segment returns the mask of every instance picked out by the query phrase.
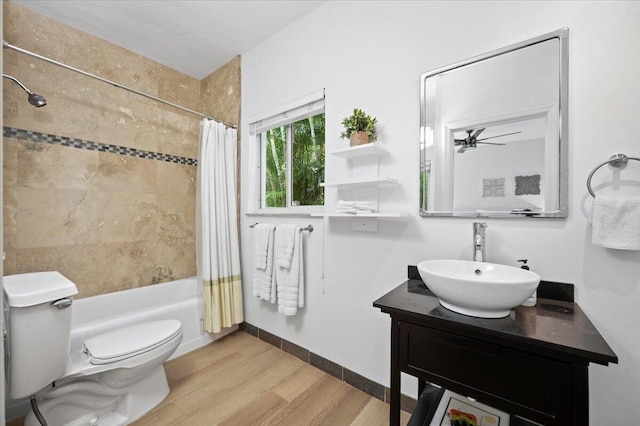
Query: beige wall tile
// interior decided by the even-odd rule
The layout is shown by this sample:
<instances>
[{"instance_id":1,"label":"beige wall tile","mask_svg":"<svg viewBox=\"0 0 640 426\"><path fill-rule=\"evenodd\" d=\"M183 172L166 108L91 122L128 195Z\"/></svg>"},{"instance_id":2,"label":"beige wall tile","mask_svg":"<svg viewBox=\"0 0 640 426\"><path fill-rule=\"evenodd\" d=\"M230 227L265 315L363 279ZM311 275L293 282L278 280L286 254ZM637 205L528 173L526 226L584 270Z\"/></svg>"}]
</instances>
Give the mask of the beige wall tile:
<instances>
[{"instance_id":1,"label":"beige wall tile","mask_svg":"<svg viewBox=\"0 0 640 426\"><path fill-rule=\"evenodd\" d=\"M159 208L164 218L174 222L179 219L179 223L173 223L184 230L185 234L179 235L172 234L173 237L193 237L195 218L196 186L196 181L197 167L170 163L160 163L158 166L158 200ZM160 228L161 235L167 229ZM167 224L168 227L174 227L171 225Z\"/></svg>"},{"instance_id":2,"label":"beige wall tile","mask_svg":"<svg viewBox=\"0 0 640 426\"><path fill-rule=\"evenodd\" d=\"M159 162L155 160L139 158L111 153L102 152L99 154L98 175L98 189L102 192L123 192L143 194L154 194L157 190L157 177L156 168Z\"/></svg>"},{"instance_id":3,"label":"beige wall tile","mask_svg":"<svg viewBox=\"0 0 640 426\"><path fill-rule=\"evenodd\" d=\"M6 273L59 270L77 284L83 297L195 276L195 213L196 167L161 161L4 138L4 243L8 256L4 263ZM200 117L6 49L3 53L4 71L20 79L32 90L47 97L47 107L33 108L21 88L4 78L3 113L5 126L197 159ZM201 82L141 56L42 16L19 5L5 1L3 5L4 39L13 44L191 109L208 113L221 120L238 123L240 109L240 57L235 58Z\"/></svg>"},{"instance_id":4,"label":"beige wall tile","mask_svg":"<svg viewBox=\"0 0 640 426\"><path fill-rule=\"evenodd\" d=\"M193 115L186 117L182 115L168 113L157 119L158 126L162 126L166 131L158 135L157 140L158 147L157 150L162 153L189 158L197 158L199 138L199 120L197 116Z\"/></svg>"},{"instance_id":5,"label":"beige wall tile","mask_svg":"<svg viewBox=\"0 0 640 426\"><path fill-rule=\"evenodd\" d=\"M17 195L17 229L16 248L29 248L68 245L78 245L95 243L97 239L98 203L96 194L85 191L32 188L18 188Z\"/></svg>"},{"instance_id":6,"label":"beige wall tile","mask_svg":"<svg viewBox=\"0 0 640 426\"><path fill-rule=\"evenodd\" d=\"M2 155L3 165L3 250L10 250L16 248L17 229L17 175L18 173L17 162L18 140L10 138L3 138L3 151Z\"/></svg>"},{"instance_id":7,"label":"beige wall tile","mask_svg":"<svg viewBox=\"0 0 640 426\"><path fill-rule=\"evenodd\" d=\"M4 185L3 190L3 250L15 249L17 244L17 187Z\"/></svg>"},{"instance_id":8,"label":"beige wall tile","mask_svg":"<svg viewBox=\"0 0 640 426\"><path fill-rule=\"evenodd\" d=\"M98 246L98 269L99 277L97 281L98 287L102 293L106 293L140 287L152 284L156 273L156 242L149 240L143 241L111 243L103 243Z\"/></svg>"},{"instance_id":9,"label":"beige wall tile","mask_svg":"<svg viewBox=\"0 0 640 426\"><path fill-rule=\"evenodd\" d=\"M61 273L75 283L80 293L75 297L86 297L101 293L100 289L97 284L98 276L98 248L97 244L86 244L22 249L16 250L16 273L47 271L55 270Z\"/></svg>"},{"instance_id":10,"label":"beige wall tile","mask_svg":"<svg viewBox=\"0 0 640 426\"><path fill-rule=\"evenodd\" d=\"M218 119L228 123L240 124L241 100L241 57L238 55L226 64L213 72L201 81L201 87L203 106L205 111ZM237 170L241 170L241 154L240 133L238 128L237 159ZM237 201L237 214L240 215L240 194L238 190ZM238 173L236 187L239 189L241 185L240 173Z\"/></svg>"},{"instance_id":11,"label":"beige wall tile","mask_svg":"<svg viewBox=\"0 0 640 426\"><path fill-rule=\"evenodd\" d=\"M114 80L118 78L119 83L132 87L138 90L157 94L157 72L162 66L137 54L54 20L45 17L31 10L10 2L4 1L4 37L7 42L44 55L78 68L93 72L105 78ZM26 29L32 30L27 33Z\"/></svg>"},{"instance_id":12,"label":"beige wall tile","mask_svg":"<svg viewBox=\"0 0 640 426\"><path fill-rule=\"evenodd\" d=\"M10 126L17 121L18 114L18 106L20 102L25 102L25 98L23 96L24 92L14 83L8 80L3 78L3 126ZM3 71L7 74L11 75L6 66L5 66Z\"/></svg>"},{"instance_id":13,"label":"beige wall tile","mask_svg":"<svg viewBox=\"0 0 640 426\"><path fill-rule=\"evenodd\" d=\"M171 194L172 195L158 195L158 235L162 238L168 237L173 238L195 238L195 217L196 211L195 200L195 196L183 196Z\"/></svg>"},{"instance_id":14,"label":"beige wall tile","mask_svg":"<svg viewBox=\"0 0 640 426\"><path fill-rule=\"evenodd\" d=\"M202 80L201 84L203 104L204 110L216 118L225 122L238 124L240 120L240 100L241 76L240 72L241 62L240 56L237 56Z\"/></svg>"},{"instance_id":15,"label":"beige wall tile","mask_svg":"<svg viewBox=\"0 0 640 426\"><path fill-rule=\"evenodd\" d=\"M100 192L98 196L99 202L98 225L98 243L104 243L138 241L155 239L158 213L156 194L141 194L117 192Z\"/></svg>"},{"instance_id":16,"label":"beige wall tile","mask_svg":"<svg viewBox=\"0 0 640 426\"><path fill-rule=\"evenodd\" d=\"M20 141L18 145L18 183L19 187L42 188L51 188L95 191L97 186L98 152L37 142Z\"/></svg>"},{"instance_id":17,"label":"beige wall tile","mask_svg":"<svg viewBox=\"0 0 640 426\"><path fill-rule=\"evenodd\" d=\"M11 275L17 273L16 262L17 255L16 250L12 249L5 249L5 258L3 264L3 275Z\"/></svg>"},{"instance_id":18,"label":"beige wall tile","mask_svg":"<svg viewBox=\"0 0 640 426\"><path fill-rule=\"evenodd\" d=\"M194 239L174 238L167 238L163 237L157 242L156 251L156 259L157 269L154 283L159 282L164 282L196 276L196 243Z\"/></svg>"},{"instance_id":19,"label":"beige wall tile","mask_svg":"<svg viewBox=\"0 0 640 426\"><path fill-rule=\"evenodd\" d=\"M159 213L158 228L159 238L195 238L196 180L197 167L163 162L158 164L158 207Z\"/></svg>"},{"instance_id":20,"label":"beige wall tile","mask_svg":"<svg viewBox=\"0 0 640 426\"><path fill-rule=\"evenodd\" d=\"M102 82L26 56L10 50L4 50L4 71L21 79L35 92L47 97L48 105L43 108L35 108L28 104L20 88L9 81L3 82L11 97L7 99L11 108L5 109L5 125L140 149L154 151L158 150L158 141L162 141L163 147L171 149L174 140L178 149L184 151L184 137L191 138L186 145L196 145L198 117ZM199 81L134 53L45 17L13 3L4 2L5 38L8 42L153 96L158 96L161 83L163 94L175 96L168 101L199 109ZM184 131L194 126L196 131Z\"/></svg>"},{"instance_id":21,"label":"beige wall tile","mask_svg":"<svg viewBox=\"0 0 640 426\"><path fill-rule=\"evenodd\" d=\"M14 127L40 131L45 131L50 126L56 126L56 111L48 106L37 108L29 104L27 100L27 94L16 84L4 78L5 100L9 100L9 109L4 111L4 126ZM47 90L50 86L46 75L42 74L42 62L37 63L27 60L25 56L3 48L3 72L13 76L21 81L32 91L45 96L49 105L51 99L51 93ZM8 2L3 2L4 6Z\"/></svg>"},{"instance_id":22,"label":"beige wall tile","mask_svg":"<svg viewBox=\"0 0 640 426\"><path fill-rule=\"evenodd\" d=\"M18 171L17 167L18 161L18 140L10 138L3 138L3 151L2 155L3 159L3 186L17 186L17 181Z\"/></svg>"},{"instance_id":23,"label":"beige wall tile","mask_svg":"<svg viewBox=\"0 0 640 426\"><path fill-rule=\"evenodd\" d=\"M167 162L158 162L157 169L158 194L177 194L184 195L191 194L195 195L196 189L197 167Z\"/></svg>"},{"instance_id":24,"label":"beige wall tile","mask_svg":"<svg viewBox=\"0 0 640 426\"><path fill-rule=\"evenodd\" d=\"M163 78L157 82L158 92L158 97L165 99L170 99L177 104L196 111L201 111L200 81L177 71L166 68ZM173 108L168 106L165 108Z\"/></svg>"}]
</instances>

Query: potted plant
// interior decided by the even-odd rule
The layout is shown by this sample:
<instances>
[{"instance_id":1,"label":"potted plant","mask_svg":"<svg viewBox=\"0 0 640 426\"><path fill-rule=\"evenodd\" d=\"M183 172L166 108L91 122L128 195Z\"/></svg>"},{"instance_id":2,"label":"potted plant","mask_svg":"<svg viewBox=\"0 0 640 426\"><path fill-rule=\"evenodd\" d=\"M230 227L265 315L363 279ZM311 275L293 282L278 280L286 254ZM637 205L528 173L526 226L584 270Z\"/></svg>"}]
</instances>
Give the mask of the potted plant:
<instances>
[{"instance_id":1,"label":"potted plant","mask_svg":"<svg viewBox=\"0 0 640 426\"><path fill-rule=\"evenodd\" d=\"M345 118L342 122L345 130L341 134L341 139L349 138L350 142L350 146L357 146L375 141L377 137L376 132L376 124L377 118L373 118L360 109L355 108L350 116Z\"/></svg>"}]
</instances>

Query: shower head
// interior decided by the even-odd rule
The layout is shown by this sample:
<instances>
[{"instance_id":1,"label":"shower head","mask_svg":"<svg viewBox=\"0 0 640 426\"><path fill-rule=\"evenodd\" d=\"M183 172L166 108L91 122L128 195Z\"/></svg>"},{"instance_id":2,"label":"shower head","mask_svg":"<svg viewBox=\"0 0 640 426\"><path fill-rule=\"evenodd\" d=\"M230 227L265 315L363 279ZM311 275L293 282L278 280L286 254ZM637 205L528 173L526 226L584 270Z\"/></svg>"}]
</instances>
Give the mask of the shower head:
<instances>
[{"instance_id":1,"label":"shower head","mask_svg":"<svg viewBox=\"0 0 640 426\"><path fill-rule=\"evenodd\" d=\"M46 100L43 96L33 93L29 93L28 98L28 102L32 105L36 107L41 107L45 105L46 105Z\"/></svg>"},{"instance_id":2,"label":"shower head","mask_svg":"<svg viewBox=\"0 0 640 426\"><path fill-rule=\"evenodd\" d=\"M3 77L13 81L21 87L28 95L28 102L36 107L41 107L46 105L46 99L42 96L34 93L30 90L21 82L13 76L7 74L3 74Z\"/></svg>"}]
</instances>

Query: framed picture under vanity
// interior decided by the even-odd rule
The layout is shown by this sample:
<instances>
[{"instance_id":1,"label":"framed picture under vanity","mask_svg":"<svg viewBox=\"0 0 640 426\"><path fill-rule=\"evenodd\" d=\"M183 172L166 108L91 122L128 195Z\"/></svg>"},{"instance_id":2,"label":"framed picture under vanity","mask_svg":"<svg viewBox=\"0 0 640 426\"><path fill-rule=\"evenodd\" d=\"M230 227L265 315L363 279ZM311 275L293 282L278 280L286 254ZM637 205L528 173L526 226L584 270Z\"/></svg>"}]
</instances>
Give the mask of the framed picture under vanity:
<instances>
[{"instance_id":1,"label":"framed picture under vanity","mask_svg":"<svg viewBox=\"0 0 640 426\"><path fill-rule=\"evenodd\" d=\"M463 396L448 390L445 390L431 421L429 426L509 426L510 420L510 415L487 405L469 399Z\"/></svg>"}]
</instances>

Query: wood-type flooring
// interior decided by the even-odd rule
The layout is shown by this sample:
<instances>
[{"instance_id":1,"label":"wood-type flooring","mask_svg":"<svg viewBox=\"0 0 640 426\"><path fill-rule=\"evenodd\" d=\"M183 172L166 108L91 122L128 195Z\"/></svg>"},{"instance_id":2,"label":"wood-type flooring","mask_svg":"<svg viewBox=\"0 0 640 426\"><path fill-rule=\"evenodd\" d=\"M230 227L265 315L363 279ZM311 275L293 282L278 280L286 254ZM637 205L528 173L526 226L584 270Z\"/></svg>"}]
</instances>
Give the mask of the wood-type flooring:
<instances>
[{"instance_id":1,"label":"wood-type flooring","mask_svg":"<svg viewBox=\"0 0 640 426\"><path fill-rule=\"evenodd\" d=\"M277 348L242 331L238 331L211 344L170 361L164 364L171 391L165 401L133 425L140 426L189 425L328 425L332 426L349 425L375 426L388 424L389 405L373 397ZM410 414L402 412L402 424L406 425Z\"/></svg>"},{"instance_id":2,"label":"wood-type flooring","mask_svg":"<svg viewBox=\"0 0 640 426\"><path fill-rule=\"evenodd\" d=\"M139 426L279 425L288 426L324 425L331 426L353 425L366 426L388 425L389 405L271 345L243 331L239 330L217 341L167 362L165 368L171 393L159 406L133 424ZM23 418L7 422L8 426L23 425ZM402 412L401 424L406 425L410 417L408 413Z\"/></svg>"}]
</instances>

